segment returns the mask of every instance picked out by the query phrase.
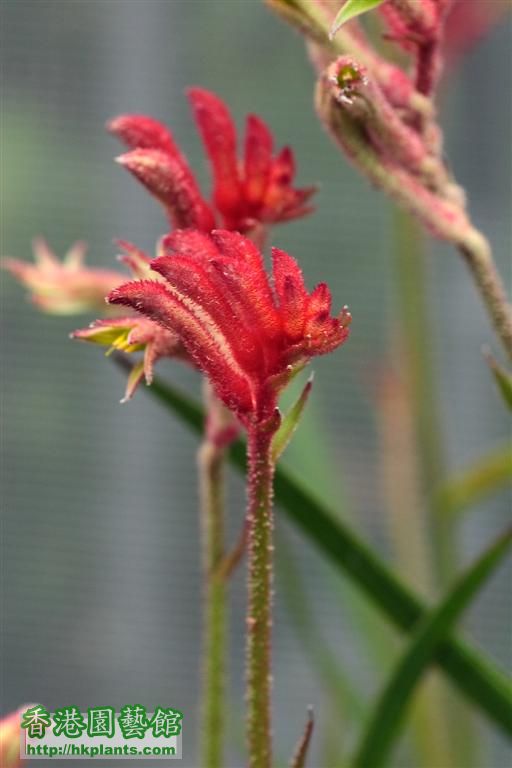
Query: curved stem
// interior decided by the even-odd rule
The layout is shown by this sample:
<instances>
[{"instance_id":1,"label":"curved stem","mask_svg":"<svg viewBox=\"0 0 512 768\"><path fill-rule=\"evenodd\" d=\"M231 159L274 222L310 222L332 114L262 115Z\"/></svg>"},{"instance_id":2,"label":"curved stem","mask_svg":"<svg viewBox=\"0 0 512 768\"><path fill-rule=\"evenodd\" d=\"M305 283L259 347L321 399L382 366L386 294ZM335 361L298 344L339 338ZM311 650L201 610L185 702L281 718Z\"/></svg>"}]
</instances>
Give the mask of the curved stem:
<instances>
[{"instance_id":1,"label":"curved stem","mask_svg":"<svg viewBox=\"0 0 512 768\"><path fill-rule=\"evenodd\" d=\"M264 426L257 425L248 431L248 502L247 523L248 545L248 597L246 661L247 737L250 768L270 768L272 751L271 742L271 612L273 572L272 553L273 530L272 493L274 468L271 456L272 431Z\"/></svg>"},{"instance_id":2,"label":"curved stem","mask_svg":"<svg viewBox=\"0 0 512 768\"><path fill-rule=\"evenodd\" d=\"M459 249L469 268L476 286L486 307L488 314L508 356L512 361L512 307L507 297L503 282L497 270L489 244L483 235L475 229L470 229L458 245Z\"/></svg>"}]
</instances>

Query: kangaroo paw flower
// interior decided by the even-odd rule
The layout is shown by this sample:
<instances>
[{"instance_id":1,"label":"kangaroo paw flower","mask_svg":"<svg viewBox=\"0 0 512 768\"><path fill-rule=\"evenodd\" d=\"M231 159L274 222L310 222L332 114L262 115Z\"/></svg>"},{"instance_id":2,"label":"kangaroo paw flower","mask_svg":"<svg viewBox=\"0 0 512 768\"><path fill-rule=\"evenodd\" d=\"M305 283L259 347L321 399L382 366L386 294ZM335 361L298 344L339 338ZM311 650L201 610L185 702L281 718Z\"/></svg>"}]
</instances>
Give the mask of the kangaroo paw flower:
<instances>
[{"instance_id":1,"label":"kangaroo paw flower","mask_svg":"<svg viewBox=\"0 0 512 768\"><path fill-rule=\"evenodd\" d=\"M226 228L252 234L269 225L305 216L312 211L309 201L315 190L314 186L301 189L294 188L295 166L292 150L286 147L274 157L272 134L264 122L255 115L248 115L243 158L239 159L237 132L229 110L222 100L210 92L199 88L191 88L188 95L213 173L213 200L211 205L204 199L186 159L166 127L154 119L139 115L122 115L109 122L106 128L125 144L130 151L120 156L117 161L129 170L164 207L174 228L192 228L208 233L214 228L216 220L221 220Z\"/></svg>"},{"instance_id":2,"label":"kangaroo paw flower","mask_svg":"<svg viewBox=\"0 0 512 768\"><path fill-rule=\"evenodd\" d=\"M2 259L2 267L10 272L24 285L29 289L31 300L44 312L63 315L89 312L104 308L105 296L123 280L123 274L110 270L84 267L83 262L86 251L86 245L80 242L73 245L61 262L41 237L33 241L33 248L35 263L31 263L9 258Z\"/></svg>"},{"instance_id":3,"label":"kangaroo paw flower","mask_svg":"<svg viewBox=\"0 0 512 768\"><path fill-rule=\"evenodd\" d=\"M283 251L273 248L273 281L266 275L262 256L249 239L237 233L219 229L209 236L194 232L179 232L167 243L168 253L152 261L152 270L164 278L164 282L144 281L131 282L112 290L108 300L112 303L127 306L178 335L186 351L195 364L211 381L219 398L246 424L261 423L273 417L279 393L297 370L305 365L313 356L330 352L345 341L349 333L350 315L345 307L337 317L331 317L331 296L327 286L321 283L311 294L306 290L301 272L295 260ZM173 252L173 243L180 249Z\"/></svg>"}]
</instances>

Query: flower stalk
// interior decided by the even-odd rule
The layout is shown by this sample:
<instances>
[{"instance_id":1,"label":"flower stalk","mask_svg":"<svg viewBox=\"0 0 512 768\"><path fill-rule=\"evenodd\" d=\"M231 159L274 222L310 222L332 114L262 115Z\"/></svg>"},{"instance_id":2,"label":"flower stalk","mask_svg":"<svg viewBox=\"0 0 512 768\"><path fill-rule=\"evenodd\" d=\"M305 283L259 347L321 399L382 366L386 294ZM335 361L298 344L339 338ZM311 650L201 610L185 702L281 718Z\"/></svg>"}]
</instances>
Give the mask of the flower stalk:
<instances>
[{"instance_id":1,"label":"flower stalk","mask_svg":"<svg viewBox=\"0 0 512 768\"><path fill-rule=\"evenodd\" d=\"M509 301L500 275L497 270L489 243L481 233L474 229L470 229L458 244L458 248L468 267L476 287L485 305L487 312L508 356L512 361L512 307Z\"/></svg>"},{"instance_id":2,"label":"flower stalk","mask_svg":"<svg viewBox=\"0 0 512 768\"><path fill-rule=\"evenodd\" d=\"M225 450L230 441L237 433L237 429L229 412L215 396L209 383L205 380L204 395L207 417L203 440L198 452L198 464L201 499L200 509L201 515L202 552L204 589L203 600L203 687L201 720L202 764L207 768L221 768L223 761L223 753L225 722L226 656L227 588L225 579L219 567L225 556L225 514L224 478L225 474Z\"/></svg>"},{"instance_id":3,"label":"flower stalk","mask_svg":"<svg viewBox=\"0 0 512 768\"><path fill-rule=\"evenodd\" d=\"M276 451L273 439L281 423L277 402L281 391L313 357L331 352L346 341L350 333L351 315L346 306L335 316L331 316L332 302L329 286L321 282L309 293L298 264L288 253L272 248L272 281L266 271L263 257L250 239L228 230L217 230L208 235L195 231L177 231L166 239L166 253L153 261L150 266L164 281L132 281L112 291L108 298L110 303L129 307L165 328L176 332L196 365L208 378L217 397L248 432L248 510L246 524L248 555L247 672L247 735L250 768L271 768L271 629L273 524L272 513L272 490Z\"/></svg>"},{"instance_id":4,"label":"flower stalk","mask_svg":"<svg viewBox=\"0 0 512 768\"><path fill-rule=\"evenodd\" d=\"M271 616L273 573L273 518L272 505L274 466L271 451L272 438L278 423L273 419L274 424L255 425L248 433L248 510L247 515L248 537L248 601L246 626L246 670L247 740L250 768L270 768L272 756L271 737L271 638L272 620Z\"/></svg>"}]
</instances>

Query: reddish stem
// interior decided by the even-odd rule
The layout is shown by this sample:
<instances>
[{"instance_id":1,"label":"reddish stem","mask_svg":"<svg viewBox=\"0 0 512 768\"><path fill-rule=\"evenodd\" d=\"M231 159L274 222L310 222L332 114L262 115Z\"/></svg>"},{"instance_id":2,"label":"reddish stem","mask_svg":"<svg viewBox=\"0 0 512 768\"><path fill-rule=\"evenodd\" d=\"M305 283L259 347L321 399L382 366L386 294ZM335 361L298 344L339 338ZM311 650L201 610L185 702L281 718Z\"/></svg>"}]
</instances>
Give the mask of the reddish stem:
<instances>
[{"instance_id":1,"label":"reddish stem","mask_svg":"<svg viewBox=\"0 0 512 768\"><path fill-rule=\"evenodd\" d=\"M271 632L272 582L273 526L272 503L274 467L271 456L271 445L273 430L266 425L256 425L248 431L248 503L247 524L248 546L248 601L246 657L247 738L250 768L270 768L272 751L271 742Z\"/></svg>"}]
</instances>

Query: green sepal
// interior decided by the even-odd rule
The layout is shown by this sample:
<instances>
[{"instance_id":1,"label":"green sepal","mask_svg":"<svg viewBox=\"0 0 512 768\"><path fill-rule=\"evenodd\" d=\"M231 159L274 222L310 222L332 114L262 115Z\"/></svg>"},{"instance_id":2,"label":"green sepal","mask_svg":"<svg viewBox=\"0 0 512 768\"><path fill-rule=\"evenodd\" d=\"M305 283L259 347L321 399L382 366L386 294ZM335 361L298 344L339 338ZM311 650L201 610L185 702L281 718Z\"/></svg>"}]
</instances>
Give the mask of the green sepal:
<instances>
[{"instance_id":1,"label":"green sepal","mask_svg":"<svg viewBox=\"0 0 512 768\"><path fill-rule=\"evenodd\" d=\"M280 426L273 438L271 448L273 461L276 462L287 448L300 422L301 417L313 385L314 374L311 374L299 397L283 418Z\"/></svg>"},{"instance_id":2,"label":"green sepal","mask_svg":"<svg viewBox=\"0 0 512 768\"><path fill-rule=\"evenodd\" d=\"M136 388L144 375L144 359L134 365L128 377L127 382L125 393L125 396L122 398L121 403L124 403L131 399Z\"/></svg>"}]
</instances>

